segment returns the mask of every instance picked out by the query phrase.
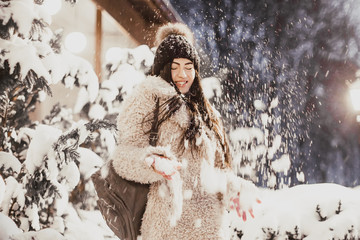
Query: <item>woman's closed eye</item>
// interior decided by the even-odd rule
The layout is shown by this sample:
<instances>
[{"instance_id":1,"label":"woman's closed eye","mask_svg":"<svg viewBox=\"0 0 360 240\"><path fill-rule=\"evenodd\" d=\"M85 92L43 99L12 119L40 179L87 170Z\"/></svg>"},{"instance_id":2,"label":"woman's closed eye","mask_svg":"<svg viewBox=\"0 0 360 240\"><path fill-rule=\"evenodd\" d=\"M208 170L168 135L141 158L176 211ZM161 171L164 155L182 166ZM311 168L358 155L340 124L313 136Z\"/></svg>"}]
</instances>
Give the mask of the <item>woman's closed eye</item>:
<instances>
[{"instance_id":1,"label":"woman's closed eye","mask_svg":"<svg viewBox=\"0 0 360 240\"><path fill-rule=\"evenodd\" d=\"M185 67L184 69L188 71L194 70L193 69L193 67ZM176 67L172 67L171 70L178 70L178 68Z\"/></svg>"}]
</instances>

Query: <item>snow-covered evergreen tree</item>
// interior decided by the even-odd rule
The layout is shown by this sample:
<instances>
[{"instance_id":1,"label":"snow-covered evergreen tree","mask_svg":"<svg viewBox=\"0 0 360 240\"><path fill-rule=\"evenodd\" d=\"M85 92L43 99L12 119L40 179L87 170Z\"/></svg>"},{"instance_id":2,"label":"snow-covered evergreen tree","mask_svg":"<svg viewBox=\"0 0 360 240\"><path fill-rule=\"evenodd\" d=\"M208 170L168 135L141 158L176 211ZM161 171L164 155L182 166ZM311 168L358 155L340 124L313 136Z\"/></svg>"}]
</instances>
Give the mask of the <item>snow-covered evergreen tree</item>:
<instances>
[{"instance_id":1,"label":"snow-covered evergreen tree","mask_svg":"<svg viewBox=\"0 0 360 240\"><path fill-rule=\"evenodd\" d=\"M90 177L109 157L115 146L115 117L120 110L123 98L132 91L133 87L145 78L153 62L153 52L145 45L132 49L121 49L123 53L106 64L106 77L100 85L91 65L86 61L67 52L61 45L61 32L52 32L49 27L50 17L41 6L42 1L34 2L30 0L1 1L0 17L2 25L0 51L1 95L0 118L1 122L0 147L0 220L5 228L0 228L0 239L7 239L11 234L14 239L29 239L35 236L42 239L117 239L107 226L96 206L96 195ZM34 110L36 101L46 101L46 94L51 95L51 86L60 82L70 88L77 85L80 89L74 110L56 103L49 115L39 122L30 122L29 113ZM74 121L74 114L79 114L82 120ZM92 231L87 230L91 226Z\"/></svg>"},{"instance_id":2,"label":"snow-covered evergreen tree","mask_svg":"<svg viewBox=\"0 0 360 240\"><path fill-rule=\"evenodd\" d=\"M22 0L0 1L0 21L1 25L0 44L0 122L1 126L0 137L0 207L1 221L0 239L9 239L10 234L15 239L29 239L36 236L42 239L99 239L113 236L101 218L98 212L93 224L100 230L85 234L87 225L77 234L82 224L73 225L75 221L82 222L80 218L87 219L85 210L95 210L95 193L89 182L90 175L103 164L103 159L89 148L84 147L91 145L91 140L107 130L111 136L114 131L114 125L106 121L94 120L75 122L69 109L56 105L49 116L39 122L30 122L29 113L34 110L36 101L46 101L46 94L51 95L51 86L59 82L68 87L76 86L80 88L81 101L93 102L98 94L98 80L90 63L65 51L60 44L61 34L52 32L49 27L50 17L41 5L43 1ZM77 191L80 187L85 189L81 192Z\"/></svg>"},{"instance_id":3,"label":"snow-covered evergreen tree","mask_svg":"<svg viewBox=\"0 0 360 240\"><path fill-rule=\"evenodd\" d=\"M17 129L30 123L28 113L34 110L36 101L42 101L46 98L46 94L52 95L50 85L61 82L67 86L71 86L75 85L81 87L82 96L90 101L94 101L98 91L98 80L90 64L86 61L63 50L60 44L61 35L54 33L50 30L49 25L51 18L41 6L30 0L16 0L12 1L1 1L0 18L1 28L0 43L0 75L1 79L0 84L0 121L3 133L0 138L0 149L10 151L12 150L6 144L15 142L10 139L13 132L12 128Z\"/></svg>"}]
</instances>

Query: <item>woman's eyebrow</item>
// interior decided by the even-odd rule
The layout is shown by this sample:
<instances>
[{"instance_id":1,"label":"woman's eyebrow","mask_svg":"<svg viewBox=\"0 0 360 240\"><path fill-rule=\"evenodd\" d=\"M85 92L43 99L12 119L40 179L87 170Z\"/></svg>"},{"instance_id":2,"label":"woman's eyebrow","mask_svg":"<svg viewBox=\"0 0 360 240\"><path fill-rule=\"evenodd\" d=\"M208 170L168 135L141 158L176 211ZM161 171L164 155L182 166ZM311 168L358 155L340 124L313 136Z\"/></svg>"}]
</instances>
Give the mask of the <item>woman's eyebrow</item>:
<instances>
[{"instance_id":1,"label":"woman's eyebrow","mask_svg":"<svg viewBox=\"0 0 360 240\"><path fill-rule=\"evenodd\" d=\"M193 65L193 63L191 61L184 64L185 65ZM180 63L176 62L172 62L172 64L175 64L180 65Z\"/></svg>"}]
</instances>

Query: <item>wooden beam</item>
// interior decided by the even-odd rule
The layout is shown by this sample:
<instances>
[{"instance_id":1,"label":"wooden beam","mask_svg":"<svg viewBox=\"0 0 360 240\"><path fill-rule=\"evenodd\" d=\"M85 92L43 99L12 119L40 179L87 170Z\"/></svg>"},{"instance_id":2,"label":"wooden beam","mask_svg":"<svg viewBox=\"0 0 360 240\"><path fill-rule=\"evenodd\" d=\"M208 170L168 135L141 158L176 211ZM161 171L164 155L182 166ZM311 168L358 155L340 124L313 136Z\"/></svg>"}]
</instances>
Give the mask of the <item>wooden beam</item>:
<instances>
[{"instance_id":1,"label":"wooden beam","mask_svg":"<svg viewBox=\"0 0 360 240\"><path fill-rule=\"evenodd\" d=\"M101 63L102 43L102 9L98 6L97 5L96 12L96 17L95 36L95 72L97 75L100 82L102 77L101 74L101 70L102 68Z\"/></svg>"},{"instance_id":2,"label":"wooden beam","mask_svg":"<svg viewBox=\"0 0 360 240\"><path fill-rule=\"evenodd\" d=\"M153 41L153 36L149 35L149 32L151 32L152 24L146 21L143 17L134 7L129 1L125 0L96 0L97 4L101 6L105 10L118 22L122 25L125 30L137 41L141 44L151 44Z\"/></svg>"}]
</instances>

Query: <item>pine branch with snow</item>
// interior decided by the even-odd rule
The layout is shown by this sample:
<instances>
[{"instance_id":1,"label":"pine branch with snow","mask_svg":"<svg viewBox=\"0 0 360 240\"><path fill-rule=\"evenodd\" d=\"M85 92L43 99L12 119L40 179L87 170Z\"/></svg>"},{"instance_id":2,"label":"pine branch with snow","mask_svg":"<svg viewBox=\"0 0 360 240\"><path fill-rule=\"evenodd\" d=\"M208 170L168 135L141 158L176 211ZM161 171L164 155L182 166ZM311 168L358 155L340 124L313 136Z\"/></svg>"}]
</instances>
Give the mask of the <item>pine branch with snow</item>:
<instances>
[{"instance_id":1,"label":"pine branch with snow","mask_svg":"<svg viewBox=\"0 0 360 240\"><path fill-rule=\"evenodd\" d=\"M1 86L1 89L11 91L21 89L25 89L29 92L39 90L39 94L32 93L34 97L33 102L45 100L45 93L51 94L50 85L62 82L65 86L70 88L76 86L81 88L80 95L90 102L94 101L98 91L98 79L90 63L83 59L73 55L62 49L59 43L61 36L61 32L52 32L49 27L51 18L40 5L42 2L37 3L32 1L24 0L18 1L1 2L0 21L2 24L2 30L0 42L0 70L2 71L1 78L12 78L12 81L3 79L1 82L6 82L7 86ZM28 97L20 95L23 102L28 102ZM13 96L8 96L11 102Z\"/></svg>"},{"instance_id":2,"label":"pine branch with snow","mask_svg":"<svg viewBox=\"0 0 360 240\"><path fill-rule=\"evenodd\" d=\"M46 125L38 125L35 130L29 133L30 141L29 147L27 151L25 161L22 163L10 153L1 152L1 159L0 163L1 175L5 180L6 186L6 191L3 198L6 199L1 205L2 211L12 218L17 225L24 231L38 231L41 229L53 226L55 219L59 221L65 210L73 191L78 185L81 180L82 182L81 187L87 188L87 192L92 192L92 201L81 207L89 209L89 207L95 209L95 195L93 189L89 188L90 178L91 174L97 170L103 164L103 160L90 150L80 147L81 144L91 140L92 131L97 131L103 128L111 129L113 125L103 121L86 122L81 122L76 124L73 129L63 132L59 129ZM8 165L10 161L18 163L15 165ZM63 218L63 224L67 225Z\"/></svg>"},{"instance_id":3,"label":"pine branch with snow","mask_svg":"<svg viewBox=\"0 0 360 240\"><path fill-rule=\"evenodd\" d=\"M135 87L141 82L143 81L150 70L153 60L154 54L150 48L144 44L133 49L120 49L115 56L106 63L105 74L106 78L102 82L99 88L99 92L94 103L90 104L87 99L83 100L82 104L79 104L80 107L75 109L75 112L82 112L90 119L106 119L114 123L117 115L121 108L121 104L125 97L132 92ZM88 108L83 107L88 105Z\"/></svg>"}]
</instances>

